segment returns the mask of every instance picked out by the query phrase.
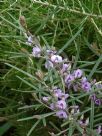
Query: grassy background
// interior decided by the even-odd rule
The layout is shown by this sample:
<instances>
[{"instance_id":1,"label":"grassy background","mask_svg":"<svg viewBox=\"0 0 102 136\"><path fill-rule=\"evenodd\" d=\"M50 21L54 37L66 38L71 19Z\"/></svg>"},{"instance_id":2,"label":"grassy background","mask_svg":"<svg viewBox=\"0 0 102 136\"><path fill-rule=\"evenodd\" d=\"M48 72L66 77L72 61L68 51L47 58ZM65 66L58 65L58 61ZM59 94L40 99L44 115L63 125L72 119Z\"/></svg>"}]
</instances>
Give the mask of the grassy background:
<instances>
[{"instance_id":1,"label":"grassy background","mask_svg":"<svg viewBox=\"0 0 102 136\"><path fill-rule=\"evenodd\" d=\"M1 29L0 36L0 125L1 123L0 131L0 135L9 136L25 136L29 130L36 120L29 120L25 122L17 122L16 119L22 118L36 114L47 112L44 107L37 107L24 110L18 110L18 108L27 105L35 104L36 102L29 91L33 91L33 89L22 81L17 78L18 75L23 79L32 83L33 83L40 88L40 84L29 77L23 74L18 70L5 64L6 63L12 64L20 69L24 70L28 73L34 74L37 69L41 68L40 61L38 64L37 61L39 61L29 57L29 52L30 54L33 49L25 44L26 39L22 33L22 29L19 22L19 18L21 15L25 16L28 28L31 33L39 36L41 45L47 44L52 47L55 46L59 50L65 47L64 52L68 55L69 59L74 61L74 67L78 67L83 69L89 76L90 79L92 76L98 80L102 80L102 67L101 63L102 57L102 17L100 17L102 14L102 1L100 0L54 0L43 0L39 2L31 0L0 0L0 25ZM41 122L32 135L33 136L38 136L43 133L43 136L48 136L48 131L54 131L54 129L49 122L50 119L58 125L58 120L52 118L47 120L48 123L48 127L43 127ZM77 13L78 10L81 13ZM40 108L37 111L36 108ZM71 10L67 9L70 8Z\"/></svg>"}]
</instances>

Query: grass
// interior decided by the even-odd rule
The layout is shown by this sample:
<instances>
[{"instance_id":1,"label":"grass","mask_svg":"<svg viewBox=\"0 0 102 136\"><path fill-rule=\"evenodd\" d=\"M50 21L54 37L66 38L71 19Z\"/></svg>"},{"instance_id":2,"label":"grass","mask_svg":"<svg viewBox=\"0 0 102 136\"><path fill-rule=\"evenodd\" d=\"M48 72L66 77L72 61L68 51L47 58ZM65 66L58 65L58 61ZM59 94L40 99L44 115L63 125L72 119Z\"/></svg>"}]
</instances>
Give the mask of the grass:
<instances>
[{"instance_id":1,"label":"grass","mask_svg":"<svg viewBox=\"0 0 102 136\"><path fill-rule=\"evenodd\" d=\"M102 4L101 0L91 0L93 1L85 0L48 0L44 1L44 0L39 1L35 0L23 0L25 1L17 0L2 0L0 3L0 24L1 28L0 37L0 126L0 136L39 136L42 134L45 136L51 135L52 132L56 134L56 136L63 135L74 136L74 130L76 130L75 126L71 127L74 124L69 124L69 122L63 122L55 117L51 116L53 113L49 110L47 106L40 102L43 95L48 96L47 88L57 84L62 80L58 78L58 73L53 74L53 71L49 71L47 76L46 71L43 72L43 68L42 64L44 60L39 61L38 59L33 58L31 54L32 50L32 47L25 44L27 39L24 35L26 30L22 28L19 21L19 17L22 15L26 17L27 28L32 34L37 36L40 42L41 46L46 47L55 47L59 52L59 53L66 57L67 53L68 58L73 64L73 70L77 67L83 69L87 74L89 79L95 78L100 82L102 79L102 38ZM100 124L102 125L102 117L101 110L102 106L99 108L92 104L91 102L91 106L84 101L82 100L88 96L82 92L77 98L72 94L72 98L69 102L74 104L77 100L79 104L80 103L85 103L85 108L82 107L82 113L80 114L86 113L86 115L91 117L89 128L89 132L92 131L92 135L95 135L93 129ZM77 124L77 131L82 132L81 128ZM40 74L34 74L40 70ZM33 119L34 120L29 120L29 117ZM64 88L61 84L59 86ZM19 120L26 120L27 121L21 121ZM40 99L36 98L39 96Z\"/></svg>"}]
</instances>

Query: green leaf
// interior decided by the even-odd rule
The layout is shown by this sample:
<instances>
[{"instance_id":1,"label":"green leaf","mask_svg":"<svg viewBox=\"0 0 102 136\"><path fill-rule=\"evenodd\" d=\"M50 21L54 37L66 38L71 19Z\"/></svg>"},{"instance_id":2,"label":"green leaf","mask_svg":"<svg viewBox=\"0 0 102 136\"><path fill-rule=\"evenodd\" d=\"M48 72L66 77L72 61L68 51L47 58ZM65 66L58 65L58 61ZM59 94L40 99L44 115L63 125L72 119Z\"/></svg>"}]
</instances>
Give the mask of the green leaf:
<instances>
[{"instance_id":1,"label":"green leaf","mask_svg":"<svg viewBox=\"0 0 102 136\"><path fill-rule=\"evenodd\" d=\"M96 63L88 76L88 79L89 81L97 69L99 65L102 61L102 55L101 55L96 62Z\"/></svg>"},{"instance_id":2,"label":"green leaf","mask_svg":"<svg viewBox=\"0 0 102 136\"><path fill-rule=\"evenodd\" d=\"M30 136L32 132L39 123L40 121L39 119L31 128L27 134L27 136Z\"/></svg>"},{"instance_id":3,"label":"green leaf","mask_svg":"<svg viewBox=\"0 0 102 136\"><path fill-rule=\"evenodd\" d=\"M93 129L93 127L94 123L93 125L94 119L94 104L93 100L91 100L91 104L90 117L90 129Z\"/></svg>"},{"instance_id":4,"label":"green leaf","mask_svg":"<svg viewBox=\"0 0 102 136\"><path fill-rule=\"evenodd\" d=\"M83 29L83 27L81 28L77 31L78 32L74 34L76 35L73 35L71 39L67 41L67 43L59 50L58 54L62 53L74 40L82 31Z\"/></svg>"},{"instance_id":5,"label":"green leaf","mask_svg":"<svg viewBox=\"0 0 102 136\"><path fill-rule=\"evenodd\" d=\"M3 136L5 133L6 132L12 127L12 124L9 122L6 123L0 127L0 136Z\"/></svg>"}]
</instances>

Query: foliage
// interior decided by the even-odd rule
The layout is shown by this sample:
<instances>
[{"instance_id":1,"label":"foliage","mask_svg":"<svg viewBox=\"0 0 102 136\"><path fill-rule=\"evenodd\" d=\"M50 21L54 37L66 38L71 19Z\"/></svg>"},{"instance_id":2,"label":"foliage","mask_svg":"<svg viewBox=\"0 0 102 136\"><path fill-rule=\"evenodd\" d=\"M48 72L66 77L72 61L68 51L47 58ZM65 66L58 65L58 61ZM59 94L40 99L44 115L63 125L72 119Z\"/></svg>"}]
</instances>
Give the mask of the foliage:
<instances>
[{"instance_id":1,"label":"foliage","mask_svg":"<svg viewBox=\"0 0 102 136\"><path fill-rule=\"evenodd\" d=\"M33 34L35 43L40 41L41 48L49 47L47 48L56 48L62 56L67 57L72 62L73 70L78 68L83 70L88 76L89 80L95 79L98 81L102 80L101 73L102 75L102 69L101 65L102 61L102 21L102 4L101 0L91 0L93 1L85 0L40 0L42 1L36 0L2 0L0 3L0 16L1 20L0 24L1 28L0 39L0 126L0 135L9 136L23 136L27 135L38 136L42 134L44 136L53 135L55 134L56 136L63 135L73 136L78 135L78 136L83 134L83 129L77 124L70 123L69 121L64 121L52 115L55 113L49 109L46 104L41 101L42 96L47 96L46 90L46 86L45 81L49 87L59 84L60 87L63 87L59 80L58 73L53 74L52 71L47 72L44 66L44 59L40 59L32 57L32 46L27 45L27 35ZM92 102L90 103L87 96L88 95L81 91L75 99L72 92L72 97L68 103L78 101L79 103L83 102L80 114L90 118L89 124L86 130L87 135L97 135L96 130L97 126L102 125L102 116L101 111L102 105L97 106ZM24 20L22 28L22 26L19 18L22 16L26 17L26 24Z\"/></svg>"}]
</instances>

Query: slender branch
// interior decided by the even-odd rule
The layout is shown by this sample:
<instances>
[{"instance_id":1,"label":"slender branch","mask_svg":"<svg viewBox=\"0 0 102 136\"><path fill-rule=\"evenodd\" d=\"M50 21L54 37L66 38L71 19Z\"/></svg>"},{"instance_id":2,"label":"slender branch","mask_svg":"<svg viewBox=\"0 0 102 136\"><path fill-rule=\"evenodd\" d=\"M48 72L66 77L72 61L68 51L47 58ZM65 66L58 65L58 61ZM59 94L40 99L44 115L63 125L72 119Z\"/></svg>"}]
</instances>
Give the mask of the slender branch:
<instances>
[{"instance_id":1,"label":"slender branch","mask_svg":"<svg viewBox=\"0 0 102 136\"><path fill-rule=\"evenodd\" d=\"M102 36L102 32L98 27L95 22L93 18L91 18L91 21L94 26L99 34Z\"/></svg>"},{"instance_id":2,"label":"slender branch","mask_svg":"<svg viewBox=\"0 0 102 136\"><path fill-rule=\"evenodd\" d=\"M32 0L33 3L42 4L40 5L48 6L54 8L60 8L58 9L69 11L67 12L78 14L84 16L93 17L98 18L102 18L102 15L100 15L89 13L84 12L73 9L72 9L68 7L63 7L58 5L58 6L51 4L47 2L43 2L39 0Z\"/></svg>"}]
</instances>

